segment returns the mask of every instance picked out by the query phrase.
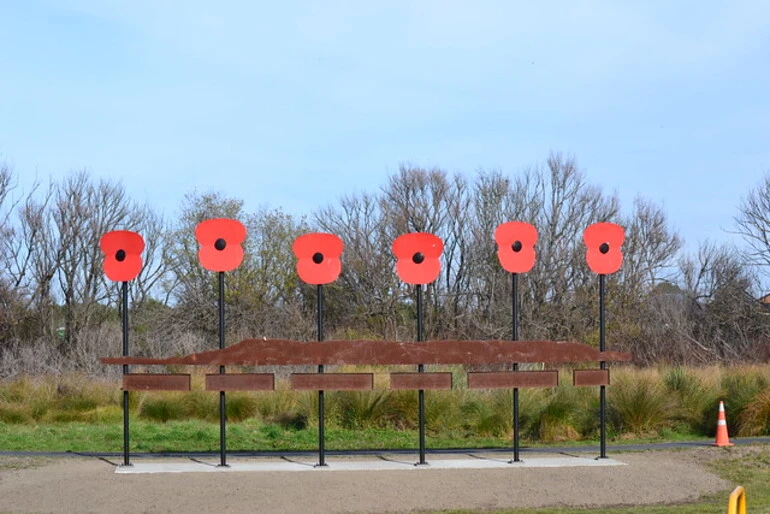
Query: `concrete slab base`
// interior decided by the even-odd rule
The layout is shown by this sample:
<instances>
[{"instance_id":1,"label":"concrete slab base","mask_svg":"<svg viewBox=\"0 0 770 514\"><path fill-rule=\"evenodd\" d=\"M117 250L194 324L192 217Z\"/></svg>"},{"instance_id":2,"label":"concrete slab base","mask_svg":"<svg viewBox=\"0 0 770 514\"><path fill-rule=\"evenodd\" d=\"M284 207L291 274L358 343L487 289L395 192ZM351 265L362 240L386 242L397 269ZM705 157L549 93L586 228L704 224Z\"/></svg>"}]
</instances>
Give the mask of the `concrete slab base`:
<instances>
[{"instance_id":1,"label":"concrete slab base","mask_svg":"<svg viewBox=\"0 0 770 514\"><path fill-rule=\"evenodd\" d=\"M227 467L221 467L218 462L214 462L190 459L179 461L164 460L152 462L138 461L129 466L117 466L115 472L121 474L176 473L191 473L274 472L310 472L325 473L339 471L406 471L415 470L419 471L465 469L506 469L560 467L597 467L627 465L625 463L612 459L599 459L580 457L530 458L517 462L490 457L440 458L429 460L427 464L418 466L401 456L394 458L383 456L376 459L357 459L344 458L327 462L327 466L317 467L315 462L272 458L231 461Z\"/></svg>"}]
</instances>

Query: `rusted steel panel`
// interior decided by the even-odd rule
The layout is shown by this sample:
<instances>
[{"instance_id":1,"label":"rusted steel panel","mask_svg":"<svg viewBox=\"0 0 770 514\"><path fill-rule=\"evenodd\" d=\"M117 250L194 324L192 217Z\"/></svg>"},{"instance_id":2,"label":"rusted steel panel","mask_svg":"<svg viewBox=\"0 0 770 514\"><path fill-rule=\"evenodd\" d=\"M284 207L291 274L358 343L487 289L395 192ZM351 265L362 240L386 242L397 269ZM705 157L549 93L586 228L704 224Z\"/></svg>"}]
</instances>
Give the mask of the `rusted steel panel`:
<instances>
[{"instance_id":1,"label":"rusted steel panel","mask_svg":"<svg viewBox=\"0 0 770 514\"><path fill-rule=\"evenodd\" d=\"M339 390L369 390L373 389L373 373L295 373L290 376L290 380L291 388L295 390L324 390L328 391Z\"/></svg>"},{"instance_id":2,"label":"rusted steel panel","mask_svg":"<svg viewBox=\"0 0 770 514\"><path fill-rule=\"evenodd\" d=\"M132 391L189 391L191 388L191 380L189 374L127 374L123 376L123 390Z\"/></svg>"},{"instance_id":3,"label":"rusted steel panel","mask_svg":"<svg viewBox=\"0 0 770 514\"><path fill-rule=\"evenodd\" d=\"M577 342L537 341L453 341L393 342L373 340L343 341L301 342L286 340L243 340L225 349L208 351L185 356L160 359L129 357L116 357L100 359L106 364L177 365L319 365L405 365L428 364L495 364L515 362L521 363L544 362L550 363L631 361L631 354L611 351L599 352L596 348Z\"/></svg>"},{"instance_id":4,"label":"rusted steel panel","mask_svg":"<svg viewBox=\"0 0 770 514\"><path fill-rule=\"evenodd\" d=\"M211 391L270 391L274 390L274 374L257 374L244 373L240 374L206 374L206 390Z\"/></svg>"},{"instance_id":5,"label":"rusted steel panel","mask_svg":"<svg viewBox=\"0 0 770 514\"><path fill-rule=\"evenodd\" d=\"M452 386L452 374L448 372L430 372L426 373L410 372L405 373L390 373L390 388L396 390L451 390Z\"/></svg>"},{"instance_id":6,"label":"rusted steel panel","mask_svg":"<svg viewBox=\"0 0 770 514\"><path fill-rule=\"evenodd\" d=\"M468 389L474 389L530 388L535 387L558 387L558 370L545 370L543 371L518 371L496 372L472 372L468 373Z\"/></svg>"},{"instance_id":7,"label":"rusted steel panel","mask_svg":"<svg viewBox=\"0 0 770 514\"><path fill-rule=\"evenodd\" d=\"M573 386L594 386L609 385L610 381L609 369L594 369L590 370L573 370Z\"/></svg>"}]
</instances>

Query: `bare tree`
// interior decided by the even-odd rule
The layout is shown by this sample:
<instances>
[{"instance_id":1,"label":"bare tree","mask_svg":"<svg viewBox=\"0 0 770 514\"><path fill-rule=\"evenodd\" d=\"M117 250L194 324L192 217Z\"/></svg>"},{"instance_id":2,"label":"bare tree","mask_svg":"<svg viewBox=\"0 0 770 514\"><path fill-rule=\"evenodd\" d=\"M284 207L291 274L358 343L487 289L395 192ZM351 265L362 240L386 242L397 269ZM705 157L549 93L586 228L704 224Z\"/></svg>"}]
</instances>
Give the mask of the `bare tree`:
<instances>
[{"instance_id":1,"label":"bare tree","mask_svg":"<svg viewBox=\"0 0 770 514\"><path fill-rule=\"evenodd\" d=\"M206 334L213 345L216 326L217 279L215 274L202 268L198 260L198 244L193 233L197 224L210 218L229 218L238 220L246 226L247 238L244 244L244 260L238 268L227 274L226 296L229 333L231 338L252 337L263 335L273 337L301 337L307 335L304 325L298 321L297 310L301 303L297 294L298 279L294 270L294 258L290 248L294 239L306 230L304 223L279 210L262 209L252 215L245 211L241 200L226 198L219 193L211 192L206 194L190 193L183 203L181 220L173 230L168 253L173 279L165 284L173 305L174 323L166 325L185 331Z\"/></svg>"},{"instance_id":2,"label":"bare tree","mask_svg":"<svg viewBox=\"0 0 770 514\"><path fill-rule=\"evenodd\" d=\"M701 245L695 257L683 257L680 264L682 281L682 290L687 300L689 325L678 321L675 325L680 328L675 335L688 345L690 357L702 360L732 360L758 357L758 349L765 345L768 338L765 317L760 305L754 298L751 290L755 280L741 261L736 251L726 246L717 246L707 242Z\"/></svg>"},{"instance_id":3,"label":"bare tree","mask_svg":"<svg viewBox=\"0 0 770 514\"><path fill-rule=\"evenodd\" d=\"M391 253L392 236L385 223L380 201L377 197L364 193L357 195L345 195L339 201L339 206L328 206L315 213L315 222L320 230L338 235L344 242L343 265L340 279L329 287L329 317L335 325L349 327L346 334L354 336L397 338L401 324L398 306L398 295L394 294L400 286L394 272L394 260Z\"/></svg>"},{"instance_id":4,"label":"bare tree","mask_svg":"<svg viewBox=\"0 0 770 514\"><path fill-rule=\"evenodd\" d=\"M531 204L539 207L532 220L539 232L539 241L537 247L538 259L536 267L529 273L528 281L531 285L530 300L533 309L528 319L531 330L528 336L534 338L547 337L558 339L573 337L584 337L585 331L594 326L594 316L589 299L593 296L591 289L595 282L585 263L585 248L582 242L582 235L585 228L594 222L618 220L619 214L619 203L616 196L605 196L599 187L588 184L583 174L578 168L574 158L552 153L547 160L546 169L533 171L535 177L528 177L520 182L520 189L514 193L524 205Z\"/></svg>"},{"instance_id":5,"label":"bare tree","mask_svg":"<svg viewBox=\"0 0 770 514\"><path fill-rule=\"evenodd\" d=\"M741 236L746 244L742 254L747 263L766 270L770 267L770 171L768 171L761 182L742 199L738 209L738 213L734 218L736 229L733 231Z\"/></svg>"},{"instance_id":6,"label":"bare tree","mask_svg":"<svg viewBox=\"0 0 770 514\"><path fill-rule=\"evenodd\" d=\"M50 215L56 232L49 233L50 240L45 245L56 250L57 298L64 304L65 352L76 345L79 334L85 327L106 321L111 315L105 306L117 291L108 286L102 270L102 257L99 242L102 235L112 230L122 229L139 231L146 226L150 213L146 207L137 205L128 198L122 185L104 180L93 182L86 170L70 174L56 189Z\"/></svg>"}]
</instances>

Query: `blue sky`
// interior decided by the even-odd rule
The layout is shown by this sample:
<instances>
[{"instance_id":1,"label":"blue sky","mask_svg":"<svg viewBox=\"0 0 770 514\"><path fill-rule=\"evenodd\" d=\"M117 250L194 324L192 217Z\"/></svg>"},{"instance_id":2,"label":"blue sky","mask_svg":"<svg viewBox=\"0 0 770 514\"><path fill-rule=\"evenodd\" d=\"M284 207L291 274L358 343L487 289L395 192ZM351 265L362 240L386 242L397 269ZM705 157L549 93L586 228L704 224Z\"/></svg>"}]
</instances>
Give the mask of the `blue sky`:
<instances>
[{"instance_id":1,"label":"blue sky","mask_svg":"<svg viewBox=\"0 0 770 514\"><path fill-rule=\"evenodd\" d=\"M740 199L770 170L770 2L657 1L629 2L388 1L263 2L56 0L0 2L0 157L11 164L24 185L87 167L94 176L120 179L134 198L173 216L186 192L216 190L246 201L247 208L280 207L293 214L305 214L348 193L377 190L402 162L472 175L477 169L498 169L513 174L545 160L551 150L574 155L590 181L618 194L627 209L638 194L661 204L690 247L703 240L725 241Z\"/></svg>"}]
</instances>

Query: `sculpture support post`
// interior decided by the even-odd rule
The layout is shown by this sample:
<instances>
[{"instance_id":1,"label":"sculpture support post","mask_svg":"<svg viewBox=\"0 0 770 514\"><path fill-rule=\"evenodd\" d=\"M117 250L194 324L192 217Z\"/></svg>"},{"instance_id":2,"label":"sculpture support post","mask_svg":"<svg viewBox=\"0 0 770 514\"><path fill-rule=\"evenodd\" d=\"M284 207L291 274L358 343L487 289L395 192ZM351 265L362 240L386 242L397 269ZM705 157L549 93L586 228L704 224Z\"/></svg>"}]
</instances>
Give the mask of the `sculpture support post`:
<instances>
[{"instance_id":1,"label":"sculpture support post","mask_svg":"<svg viewBox=\"0 0 770 514\"><path fill-rule=\"evenodd\" d=\"M519 451L519 442L520 438L519 429L519 389L514 387L513 392L513 462L520 462ZM518 273L512 273L512 341L518 341ZM513 363L513 371L517 371L519 367L518 363Z\"/></svg>"},{"instance_id":2,"label":"sculpture support post","mask_svg":"<svg viewBox=\"0 0 770 514\"><path fill-rule=\"evenodd\" d=\"M426 445L425 438L425 391L421 388L418 392L419 442L419 465L426 465L425 449ZM422 293L422 285L417 283L416 288L417 326L417 342L423 342L423 316ZM424 373L424 364L418 364L418 373Z\"/></svg>"},{"instance_id":3,"label":"sculpture support post","mask_svg":"<svg viewBox=\"0 0 770 514\"><path fill-rule=\"evenodd\" d=\"M225 391L220 391L220 403L219 407L220 421L220 467L227 467L226 458L226 402ZM218 300L219 322L219 346L220 350L225 348L225 319L224 296L224 272L220 271L218 274L218 290L219 295ZM219 373L225 375L225 366L220 366Z\"/></svg>"},{"instance_id":4,"label":"sculpture support post","mask_svg":"<svg viewBox=\"0 0 770 514\"><path fill-rule=\"evenodd\" d=\"M123 280L121 293L122 299L122 335L123 345L122 352L124 357L128 357L129 353L129 331L128 308L128 282ZM124 466L130 466L129 445L129 391L124 389L123 394L123 440ZM129 365L123 365L122 368L123 375L129 374Z\"/></svg>"},{"instance_id":5,"label":"sculpture support post","mask_svg":"<svg viewBox=\"0 0 770 514\"><path fill-rule=\"evenodd\" d=\"M599 274L599 348L600 352L605 352L605 274ZM606 386L601 384L600 389L600 458L607 458L606 451ZM600 361L600 369L606 369L607 365L606 361Z\"/></svg>"},{"instance_id":6,"label":"sculpture support post","mask_svg":"<svg viewBox=\"0 0 770 514\"><path fill-rule=\"evenodd\" d=\"M322 467L326 467L325 458L325 399L323 390L318 390L318 428L319 450L319 460L317 466ZM317 339L320 343L324 339L323 328L323 288L320 283L317 287ZM318 373L324 373L324 365L320 364L318 368Z\"/></svg>"}]
</instances>

